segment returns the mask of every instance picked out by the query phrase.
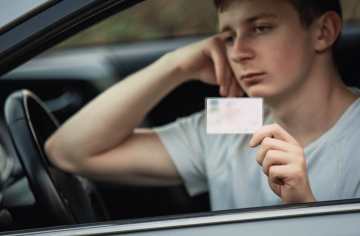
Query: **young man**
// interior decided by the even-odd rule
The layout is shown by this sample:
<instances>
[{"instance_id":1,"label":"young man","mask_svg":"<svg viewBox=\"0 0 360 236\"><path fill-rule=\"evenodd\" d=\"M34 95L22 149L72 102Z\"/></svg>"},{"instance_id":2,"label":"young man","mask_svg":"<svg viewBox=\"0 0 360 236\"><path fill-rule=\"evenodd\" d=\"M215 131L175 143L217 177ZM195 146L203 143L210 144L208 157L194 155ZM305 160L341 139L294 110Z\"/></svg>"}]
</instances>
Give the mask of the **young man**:
<instances>
[{"instance_id":1,"label":"young man","mask_svg":"<svg viewBox=\"0 0 360 236\"><path fill-rule=\"evenodd\" d=\"M338 0L215 0L218 9L220 34L167 54L150 66L120 82L102 94L64 124L47 142L45 146L47 155L55 165L69 172L101 180L140 185L174 185L184 183L191 196L209 190L212 209L217 210L234 208L331 200L360 197L358 168L360 164L357 126L360 127L360 102L357 95L343 85L334 65L332 49L341 31L340 5ZM220 94L227 97L242 96L244 91L251 97L263 97L266 104L265 125L253 135L206 135L204 113L198 113L157 129L135 129L144 117L161 99L177 86L192 78L211 84L220 84Z\"/></svg>"}]
</instances>

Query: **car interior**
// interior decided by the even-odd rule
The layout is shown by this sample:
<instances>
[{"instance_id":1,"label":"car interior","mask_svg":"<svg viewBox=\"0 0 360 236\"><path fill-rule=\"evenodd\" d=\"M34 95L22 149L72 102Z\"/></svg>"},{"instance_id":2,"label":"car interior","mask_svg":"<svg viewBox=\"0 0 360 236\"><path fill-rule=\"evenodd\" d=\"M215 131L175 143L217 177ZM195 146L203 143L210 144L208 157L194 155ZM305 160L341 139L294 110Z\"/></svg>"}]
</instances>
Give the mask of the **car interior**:
<instances>
[{"instance_id":1,"label":"car interior","mask_svg":"<svg viewBox=\"0 0 360 236\"><path fill-rule=\"evenodd\" d=\"M63 48L59 47L44 53L4 76L0 80L0 212L0 231L15 230L54 226L54 222L49 218L45 210L39 210L42 205L29 186L29 177L25 176L23 165L27 165L35 171L47 171L38 169L41 165L34 162L24 163L19 160L19 151L15 151L15 138L11 138L11 130L7 129L6 119L19 120L18 111L24 111L23 102L25 98L28 112L21 115L31 120L32 130L36 135L37 143L40 147L56 128L98 95L114 84L124 79L129 75L149 65L166 53L205 38L210 34L184 35L180 37L162 37L150 40L132 41L102 45ZM89 180L60 173L47 161L54 182L63 194L77 200L72 206L68 206L77 219L69 223L85 223L112 220L119 220L210 211L209 197L207 193L193 197L189 196L184 186L162 187L144 187L123 185ZM151 111L141 123L140 127L157 127L204 109L204 98L209 97L219 97L218 87L193 81L184 84L174 90ZM336 55L336 59L340 76L346 85L360 87L360 73L357 67L360 50L360 23L350 22L344 24ZM77 214L85 211L91 206L94 212ZM14 115L5 118L4 110ZM90 219L78 220L86 214ZM38 155L45 155L42 149ZM45 193L51 198L51 193ZM25 135L19 138L24 139ZM11 99L6 99L11 95ZM95 215L92 219L91 214Z\"/></svg>"}]
</instances>

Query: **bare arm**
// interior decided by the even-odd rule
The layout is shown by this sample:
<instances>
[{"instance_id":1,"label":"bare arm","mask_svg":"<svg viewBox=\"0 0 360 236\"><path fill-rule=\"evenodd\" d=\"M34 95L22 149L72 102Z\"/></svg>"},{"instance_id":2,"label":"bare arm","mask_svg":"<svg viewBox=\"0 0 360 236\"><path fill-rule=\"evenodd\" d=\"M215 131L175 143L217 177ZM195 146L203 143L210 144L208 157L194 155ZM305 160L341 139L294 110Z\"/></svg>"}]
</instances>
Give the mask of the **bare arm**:
<instances>
[{"instance_id":1,"label":"bare arm","mask_svg":"<svg viewBox=\"0 0 360 236\"><path fill-rule=\"evenodd\" d=\"M51 136L44 146L49 159L57 166L69 172L97 179L124 183L152 185L169 185L183 183L172 162L168 153L155 133L151 130L135 130L147 113L165 96L172 90L182 83L192 78L196 78L205 82L215 84L220 84L222 94L241 92L239 87L229 89L232 79L232 73L227 63L224 51L218 39L214 37L165 55L155 63L113 86L90 103L70 119Z\"/></svg>"}]
</instances>

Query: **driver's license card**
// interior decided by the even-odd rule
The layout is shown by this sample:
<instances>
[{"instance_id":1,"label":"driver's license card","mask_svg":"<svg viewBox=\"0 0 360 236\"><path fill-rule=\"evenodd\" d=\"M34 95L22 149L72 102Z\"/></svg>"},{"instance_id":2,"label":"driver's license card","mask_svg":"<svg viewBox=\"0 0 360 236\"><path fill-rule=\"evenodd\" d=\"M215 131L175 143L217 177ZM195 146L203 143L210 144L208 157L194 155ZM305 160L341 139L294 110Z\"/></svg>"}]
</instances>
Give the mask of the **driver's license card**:
<instances>
[{"instance_id":1,"label":"driver's license card","mask_svg":"<svg viewBox=\"0 0 360 236\"><path fill-rule=\"evenodd\" d=\"M205 98L206 112L206 129L208 134L234 134L243 133L247 134L254 133L258 129L262 127L263 123L263 98Z\"/></svg>"}]
</instances>

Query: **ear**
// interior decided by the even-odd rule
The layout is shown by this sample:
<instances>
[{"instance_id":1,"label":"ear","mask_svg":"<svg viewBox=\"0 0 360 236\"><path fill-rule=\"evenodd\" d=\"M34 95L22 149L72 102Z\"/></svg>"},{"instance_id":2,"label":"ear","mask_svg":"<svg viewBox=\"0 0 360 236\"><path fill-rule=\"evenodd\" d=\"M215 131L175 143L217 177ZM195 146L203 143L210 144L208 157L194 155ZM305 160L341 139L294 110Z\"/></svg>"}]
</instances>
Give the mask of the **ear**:
<instances>
[{"instance_id":1,"label":"ear","mask_svg":"<svg viewBox=\"0 0 360 236\"><path fill-rule=\"evenodd\" d=\"M338 37L341 31L342 23L340 16L335 12L331 11L328 11L316 20L317 33L317 37L318 36L316 40L315 49L317 52L321 52L326 50L332 46Z\"/></svg>"}]
</instances>

